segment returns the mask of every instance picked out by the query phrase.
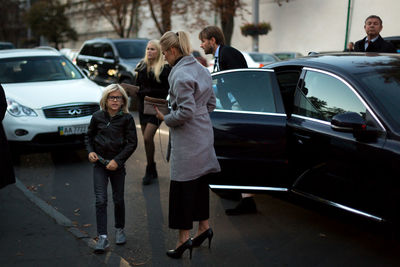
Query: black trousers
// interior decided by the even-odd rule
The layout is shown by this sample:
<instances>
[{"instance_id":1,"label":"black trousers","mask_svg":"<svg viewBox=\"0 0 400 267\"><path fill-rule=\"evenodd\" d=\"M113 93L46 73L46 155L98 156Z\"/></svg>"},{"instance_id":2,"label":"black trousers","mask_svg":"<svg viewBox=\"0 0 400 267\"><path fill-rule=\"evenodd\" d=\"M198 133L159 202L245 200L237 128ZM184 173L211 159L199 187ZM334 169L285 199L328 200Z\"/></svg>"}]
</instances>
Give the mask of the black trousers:
<instances>
[{"instance_id":1,"label":"black trousers","mask_svg":"<svg viewBox=\"0 0 400 267\"><path fill-rule=\"evenodd\" d=\"M169 228L173 229L188 230L193 229L193 221L198 221L207 220L209 217L209 179L210 173L194 180L182 182L178 181L171 181L170 185L169 202Z\"/></svg>"},{"instance_id":2,"label":"black trousers","mask_svg":"<svg viewBox=\"0 0 400 267\"><path fill-rule=\"evenodd\" d=\"M96 201L96 213L97 229L98 235L107 235L107 195L108 181L110 180L112 191L114 206L115 228L124 228L125 224L125 215L124 192L125 175L126 175L125 167L119 168L115 171L109 171L103 166L95 162L93 176L94 180L94 190Z\"/></svg>"}]
</instances>

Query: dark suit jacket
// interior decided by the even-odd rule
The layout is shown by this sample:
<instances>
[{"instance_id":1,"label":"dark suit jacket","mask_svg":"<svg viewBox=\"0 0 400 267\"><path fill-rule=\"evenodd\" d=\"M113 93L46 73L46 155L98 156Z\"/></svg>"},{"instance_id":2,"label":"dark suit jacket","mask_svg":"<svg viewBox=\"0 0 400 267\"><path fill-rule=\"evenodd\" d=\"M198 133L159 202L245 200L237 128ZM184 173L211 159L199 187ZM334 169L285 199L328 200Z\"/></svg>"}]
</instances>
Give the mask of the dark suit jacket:
<instances>
[{"instance_id":1,"label":"dark suit jacket","mask_svg":"<svg viewBox=\"0 0 400 267\"><path fill-rule=\"evenodd\" d=\"M355 44L354 51L357 52L373 52L392 53L396 53L397 51L393 44L390 43L386 41L380 36L379 36L377 40L371 43L367 48L367 50L365 50L365 43L366 37L361 40L357 41Z\"/></svg>"},{"instance_id":2,"label":"dark suit jacket","mask_svg":"<svg viewBox=\"0 0 400 267\"><path fill-rule=\"evenodd\" d=\"M233 47L221 45L219 49L218 60L220 71L232 69L244 68L248 68L247 62L246 61L242 53Z\"/></svg>"},{"instance_id":3,"label":"dark suit jacket","mask_svg":"<svg viewBox=\"0 0 400 267\"><path fill-rule=\"evenodd\" d=\"M7 104L2 86L0 84L0 152L1 150L0 157L0 188L2 188L9 184L15 183L15 177L14 173L12 160L10 150L9 152L8 142L3 128L2 121L4 117L7 108Z\"/></svg>"}]
</instances>

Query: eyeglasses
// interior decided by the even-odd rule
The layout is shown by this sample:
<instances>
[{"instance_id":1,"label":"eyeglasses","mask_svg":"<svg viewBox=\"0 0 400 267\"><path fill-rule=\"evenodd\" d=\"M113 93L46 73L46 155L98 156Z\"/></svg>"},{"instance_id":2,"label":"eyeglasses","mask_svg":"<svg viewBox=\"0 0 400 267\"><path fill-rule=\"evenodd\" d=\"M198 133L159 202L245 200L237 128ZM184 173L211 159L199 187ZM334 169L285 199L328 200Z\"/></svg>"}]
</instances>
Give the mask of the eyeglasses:
<instances>
[{"instance_id":1,"label":"eyeglasses","mask_svg":"<svg viewBox=\"0 0 400 267\"><path fill-rule=\"evenodd\" d=\"M164 50L161 51L164 56L165 56L166 52L170 49L165 49L167 50L162 51Z\"/></svg>"},{"instance_id":2,"label":"eyeglasses","mask_svg":"<svg viewBox=\"0 0 400 267\"><path fill-rule=\"evenodd\" d=\"M109 100L116 101L120 101L124 98L121 96L108 96L107 99Z\"/></svg>"}]
</instances>

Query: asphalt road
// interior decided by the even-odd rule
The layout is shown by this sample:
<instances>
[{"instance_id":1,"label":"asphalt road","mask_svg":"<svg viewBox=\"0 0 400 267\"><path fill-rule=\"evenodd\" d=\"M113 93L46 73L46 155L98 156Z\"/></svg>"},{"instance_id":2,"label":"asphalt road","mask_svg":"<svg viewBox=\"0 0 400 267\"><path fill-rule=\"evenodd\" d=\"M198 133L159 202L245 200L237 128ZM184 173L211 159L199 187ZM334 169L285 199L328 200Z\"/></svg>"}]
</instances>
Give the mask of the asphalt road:
<instances>
[{"instance_id":1,"label":"asphalt road","mask_svg":"<svg viewBox=\"0 0 400 267\"><path fill-rule=\"evenodd\" d=\"M136 151L126 164L127 170L125 195L126 207L126 230L128 242L123 246L114 245L112 197L109 189L109 236L112 243L111 250L125 259L132 265L151 266L400 266L400 241L387 227L354 215L292 197L281 195L259 195L255 197L259 212L253 215L228 217L223 210L235 206L235 201L223 199L212 192L210 200L210 222L215 234L210 250L205 246L194 250L191 262L187 252L181 260L170 259L165 255L165 251L175 246L177 232L168 228L169 165L163 160L167 143L167 131L164 125L161 132L156 135L156 156L159 178L152 185L142 186L141 181L146 165L140 129L138 129L139 145ZM87 160L85 150L72 150L64 148L51 151L34 152L22 154L19 162L15 166L17 177L36 195L54 207L92 237L96 237L94 197L92 179L92 166Z\"/></svg>"}]
</instances>

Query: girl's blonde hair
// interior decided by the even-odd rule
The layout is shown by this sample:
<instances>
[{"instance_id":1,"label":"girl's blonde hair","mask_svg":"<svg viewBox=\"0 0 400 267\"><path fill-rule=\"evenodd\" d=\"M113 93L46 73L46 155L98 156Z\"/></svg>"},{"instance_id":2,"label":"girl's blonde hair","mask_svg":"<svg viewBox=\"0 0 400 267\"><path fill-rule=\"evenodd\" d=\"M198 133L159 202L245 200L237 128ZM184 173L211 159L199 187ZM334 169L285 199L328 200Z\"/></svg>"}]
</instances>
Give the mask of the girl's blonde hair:
<instances>
[{"instance_id":1,"label":"girl's blonde hair","mask_svg":"<svg viewBox=\"0 0 400 267\"><path fill-rule=\"evenodd\" d=\"M169 49L169 48L173 47L179 50L183 55L183 56L187 56L191 54L192 52L192 48L190 42L189 36L186 32L182 31L175 32L169 31L162 36L160 40L160 44L161 46L164 51Z\"/></svg>"},{"instance_id":2,"label":"girl's blonde hair","mask_svg":"<svg viewBox=\"0 0 400 267\"><path fill-rule=\"evenodd\" d=\"M143 60L147 67L147 75L152 69L155 77L157 82L161 82L159 78L160 75L163 69L165 64L164 59L161 52L161 48L160 44L158 40L150 40L147 45L146 47L146 51L147 50L147 46L150 44L154 45L157 51L157 56L153 62L153 66L154 67L150 66L150 62L148 58L147 52L146 53L144 59L145 60Z\"/></svg>"},{"instance_id":3,"label":"girl's blonde hair","mask_svg":"<svg viewBox=\"0 0 400 267\"><path fill-rule=\"evenodd\" d=\"M123 103L121 107L121 111L124 113L129 113L128 108L128 98L127 94L123 88L123 87L118 84L110 84L104 89L100 102L100 106L103 111L107 111L107 101L109 94L115 91L119 91L122 95L123 101Z\"/></svg>"}]
</instances>

